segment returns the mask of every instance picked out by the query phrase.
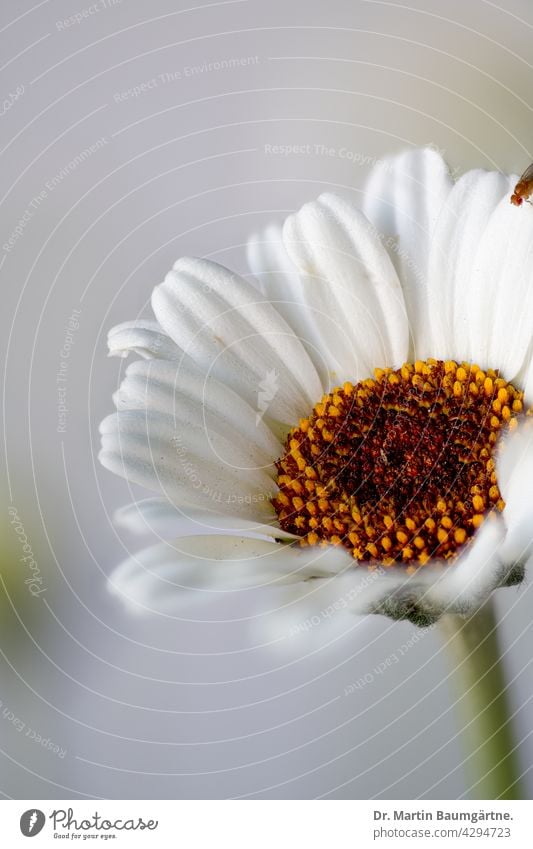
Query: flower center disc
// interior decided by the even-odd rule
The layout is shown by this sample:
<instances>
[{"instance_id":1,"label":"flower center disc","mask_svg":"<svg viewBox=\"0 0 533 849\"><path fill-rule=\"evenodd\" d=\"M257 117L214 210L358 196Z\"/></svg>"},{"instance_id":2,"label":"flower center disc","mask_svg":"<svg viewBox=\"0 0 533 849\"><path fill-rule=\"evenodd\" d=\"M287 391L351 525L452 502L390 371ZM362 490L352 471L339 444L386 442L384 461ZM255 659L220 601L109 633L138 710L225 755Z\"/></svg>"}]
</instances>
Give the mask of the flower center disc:
<instances>
[{"instance_id":1,"label":"flower center disc","mask_svg":"<svg viewBox=\"0 0 533 849\"><path fill-rule=\"evenodd\" d=\"M300 535L302 545L345 545L356 560L391 564L399 561L413 568L434 557L449 558L474 534L490 508L504 509L496 478L494 448L503 429L514 427L523 408L523 394L492 370L483 371L475 365L430 359L406 364L399 369L376 369L374 378L336 388L315 405L312 415L290 431L284 455L276 462L278 491L273 501L282 529Z\"/></svg>"}]
</instances>

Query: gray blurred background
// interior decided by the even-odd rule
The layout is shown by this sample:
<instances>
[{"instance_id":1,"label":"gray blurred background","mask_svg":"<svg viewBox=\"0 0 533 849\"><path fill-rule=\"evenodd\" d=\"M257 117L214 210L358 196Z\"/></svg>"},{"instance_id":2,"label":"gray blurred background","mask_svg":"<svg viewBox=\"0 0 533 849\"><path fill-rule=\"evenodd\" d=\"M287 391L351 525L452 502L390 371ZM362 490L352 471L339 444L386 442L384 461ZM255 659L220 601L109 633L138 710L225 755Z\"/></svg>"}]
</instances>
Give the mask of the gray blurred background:
<instances>
[{"instance_id":1,"label":"gray blurred background","mask_svg":"<svg viewBox=\"0 0 533 849\"><path fill-rule=\"evenodd\" d=\"M414 0L411 5L379 0L233 0L211 3L127 0L4 2L0 11L1 79L1 350L6 362L0 623L0 732L3 796L21 798L208 798L231 797L282 798L459 798L467 791L454 698L438 635L379 618L347 620L333 631L319 625L310 639L275 650L262 646L269 601L248 592L195 610L188 621L162 616L132 617L106 589L106 577L116 563L145 542L111 525L113 509L143 493L98 466L98 422L108 411L124 362L106 359L106 332L117 322L148 314L150 291L181 254L206 255L245 274L244 246L248 234L329 188L358 201L372 161L402 148L429 143L442 151L457 174L473 165L521 172L533 157L532 65L533 10L528 0L514 0L498 5L480 0ZM520 757L530 790L532 757L531 594L528 583L499 593L497 603ZM40 572L39 595L29 593L27 561L21 561L20 527ZM70 346L62 399L58 398L58 372L66 339ZM273 145L305 145L301 154L280 155ZM366 683L347 696L344 688L366 676Z\"/></svg>"}]
</instances>

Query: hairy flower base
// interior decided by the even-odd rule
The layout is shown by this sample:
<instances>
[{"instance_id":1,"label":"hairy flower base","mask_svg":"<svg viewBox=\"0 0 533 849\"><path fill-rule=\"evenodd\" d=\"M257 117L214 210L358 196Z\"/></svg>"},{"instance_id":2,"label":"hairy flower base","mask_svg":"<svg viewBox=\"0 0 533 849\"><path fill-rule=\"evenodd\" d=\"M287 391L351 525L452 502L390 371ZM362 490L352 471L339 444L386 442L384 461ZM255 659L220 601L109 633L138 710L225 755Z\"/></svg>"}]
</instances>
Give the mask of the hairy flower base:
<instances>
[{"instance_id":1,"label":"hairy flower base","mask_svg":"<svg viewBox=\"0 0 533 849\"><path fill-rule=\"evenodd\" d=\"M490 509L504 510L496 477L494 450L502 431L515 427L523 409L523 394L493 370L482 371L477 365L430 359L406 364L399 369L376 369L374 378L336 388L315 405L313 413L289 433L285 453L277 463L279 491L273 501L282 529L301 536L301 545L345 545L357 560L384 564L403 563L412 571L432 558L453 558L479 527Z\"/></svg>"}]
</instances>

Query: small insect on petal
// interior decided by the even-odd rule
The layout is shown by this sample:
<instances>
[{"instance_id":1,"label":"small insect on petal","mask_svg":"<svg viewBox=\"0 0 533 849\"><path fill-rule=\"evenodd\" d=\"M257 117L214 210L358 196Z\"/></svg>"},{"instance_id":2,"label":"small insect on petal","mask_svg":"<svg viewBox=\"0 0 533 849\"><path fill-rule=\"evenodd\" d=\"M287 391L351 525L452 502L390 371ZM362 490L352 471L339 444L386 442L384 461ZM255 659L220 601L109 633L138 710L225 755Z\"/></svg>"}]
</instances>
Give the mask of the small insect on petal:
<instances>
[{"instance_id":1,"label":"small insect on petal","mask_svg":"<svg viewBox=\"0 0 533 849\"><path fill-rule=\"evenodd\" d=\"M521 176L514 189L513 193L510 198L510 203L516 206L521 206L524 200L533 205L530 197L533 193L533 162L524 172Z\"/></svg>"}]
</instances>

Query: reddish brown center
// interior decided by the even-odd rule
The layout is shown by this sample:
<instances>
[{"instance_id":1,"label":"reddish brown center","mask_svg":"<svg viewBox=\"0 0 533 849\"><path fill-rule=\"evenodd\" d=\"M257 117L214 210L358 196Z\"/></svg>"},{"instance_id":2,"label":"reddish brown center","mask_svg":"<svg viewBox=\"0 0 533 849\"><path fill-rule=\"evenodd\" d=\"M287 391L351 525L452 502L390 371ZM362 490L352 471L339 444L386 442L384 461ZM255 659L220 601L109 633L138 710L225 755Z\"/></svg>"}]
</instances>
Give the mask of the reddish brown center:
<instances>
[{"instance_id":1,"label":"reddish brown center","mask_svg":"<svg viewBox=\"0 0 533 849\"><path fill-rule=\"evenodd\" d=\"M494 449L502 430L514 427L523 408L522 393L492 370L482 371L477 365L429 360L406 364L397 370L376 369L375 378L337 388L316 404L312 414L289 433L284 456L277 462L279 491L273 501L282 528L300 536L302 545L331 544L347 546L356 560L391 564L399 561L412 569L434 557L451 558L473 534L491 508L504 509L495 474Z\"/></svg>"}]
</instances>

